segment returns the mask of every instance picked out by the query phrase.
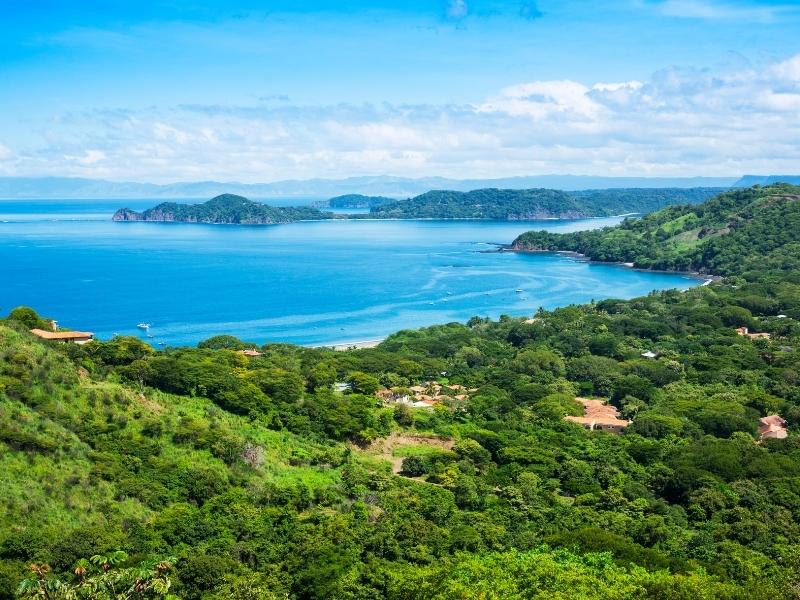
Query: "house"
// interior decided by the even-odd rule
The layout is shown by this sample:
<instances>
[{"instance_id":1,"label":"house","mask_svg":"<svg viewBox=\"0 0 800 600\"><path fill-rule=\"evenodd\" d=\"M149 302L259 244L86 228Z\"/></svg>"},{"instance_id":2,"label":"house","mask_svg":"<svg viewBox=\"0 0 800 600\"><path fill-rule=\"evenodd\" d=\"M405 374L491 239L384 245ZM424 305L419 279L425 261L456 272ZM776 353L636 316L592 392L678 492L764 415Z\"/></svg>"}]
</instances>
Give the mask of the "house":
<instances>
[{"instance_id":1,"label":"house","mask_svg":"<svg viewBox=\"0 0 800 600\"><path fill-rule=\"evenodd\" d=\"M631 422L620 418L617 410L614 406L606 404L603 400L581 398L579 397L575 399L584 406L584 416L574 416L568 415L563 418L569 421L578 424L591 431L604 431L617 434L621 433Z\"/></svg>"},{"instance_id":2,"label":"house","mask_svg":"<svg viewBox=\"0 0 800 600\"><path fill-rule=\"evenodd\" d=\"M735 330L740 335L748 337L751 339L770 339L770 333L750 333L748 327L740 327Z\"/></svg>"},{"instance_id":3,"label":"house","mask_svg":"<svg viewBox=\"0 0 800 600\"><path fill-rule=\"evenodd\" d=\"M648 350L648 351L641 353L641 357L650 359L654 359L658 357L657 353L651 350Z\"/></svg>"},{"instance_id":4,"label":"house","mask_svg":"<svg viewBox=\"0 0 800 600\"><path fill-rule=\"evenodd\" d=\"M35 328L30 330L32 334L33 334L41 339L52 341L56 341L64 343L69 343L84 344L94 339L92 332L70 331L51 331Z\"/></svg>"},{"instance_id":5,"label":"house","mask_svg":"<svg viewBox=\"0 0 800 600\"><path fill-rule=\"evenodd\" d=\"M433 410L434 406L434 404L430 402L424 401L415 401L411 403L411 406L415 408L423 408L429 410Z\"/></svg>"},{"instance_id":6,"label":"house","mask_svg":"<svg viewBox=\"0 0 800 600\"><path fill-rule=\"evenodd\" d=\"M250 357L258 357L263 355L259 352L253 349L244 349L242 350L238 350L237 352L245 356Z\"/></svg>"},{"instance_id":7,"label":"house","mask_svg":"<svg viewBox=\"0 0 800 600\"><path fill-rule=\"evenodd\" d=\"M387 403L410 404L411 401L407 393L389 389L383 389L376 392L376 396Z\"/></svg>"},{"instance_id":8,"label":"house","mask_svg":"<svg viewBox=\"0 0 800 600\"><path fill-rule=\"evenodd\" d=\"M760 439L785 439L788 435L788 430L786 421L778 415L770 415L759 419L758 433L760 434Z\"/></svg>"},{"instance_id":9,"label":"house","mask_svg":"<svg viewBox=\"0 0 800 600\"><path fill-rule=\"evenodd\" d=\"M348 382L334 382L333 387L334 391L342 393L352 389L352 384Z\"/></svg>"},{"instance_id":10,"label":"house","mask_svg":"<svg viewBox=\"0 0 800 600\"><path fill-rule=\"evenodd\" d=\"M449 384L444 386L435 381L428 381L406 388L411 392L411 396L401 392L389 389L380 390L375 394L386 403L398 403L407 404L416 408L429 408L444 401L453 398L462 401L468 400L469 396L466 392L475 392L477 389L469 389L459 384ZM455 395L451 392L462 392ZM444 394L443 390L448 390Z\"/></svg>"}]
</instances>

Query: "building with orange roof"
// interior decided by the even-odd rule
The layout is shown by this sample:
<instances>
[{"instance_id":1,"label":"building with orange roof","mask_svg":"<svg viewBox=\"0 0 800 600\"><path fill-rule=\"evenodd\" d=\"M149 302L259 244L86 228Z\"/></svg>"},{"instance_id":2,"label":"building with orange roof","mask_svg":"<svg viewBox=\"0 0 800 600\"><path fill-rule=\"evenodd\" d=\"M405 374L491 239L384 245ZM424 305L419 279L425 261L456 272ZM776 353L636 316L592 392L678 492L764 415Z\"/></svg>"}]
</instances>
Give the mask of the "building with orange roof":
<instances>
[{"instance_id":1,"label":"building with orange roof","mask_svg":"<svg viewBox=\"0 0 800 600\"><path fill-rule=\"evenodd\" d=\"M778 415L770 415L759 419L759 423L758 432L760 436L760 439L785 439L788 435L788 430L787 423L783 418Z\"/></svg>"},{"instance_id":2,"label":"building with orange roof","mask_svg":"<svg viewBox=\"0 0 800 600\"><path fill-rule=\"evenodd\" d=\"M628 420L620 419L617 409L613 406L608 404L602 400L582 398L579 397L575 399L584 406L584 416L574 416L570 415L563 417L569 421L578 424L591 431L604 431L619 434L631 423Z\"/></svg>"},{"instance_id":3,"label":"building with orange roof","mask_svg":"<svg viewBox=\"0 0 800 600\"><path fill-rule=\"evenodd\" d=\"M70 331L51 331L35 328L30 330L32 334L41 339L51 341L56 341L64 343L69 343L84 344L94 339L94 335L92 332Z\"/></svg>"}]
</instances>

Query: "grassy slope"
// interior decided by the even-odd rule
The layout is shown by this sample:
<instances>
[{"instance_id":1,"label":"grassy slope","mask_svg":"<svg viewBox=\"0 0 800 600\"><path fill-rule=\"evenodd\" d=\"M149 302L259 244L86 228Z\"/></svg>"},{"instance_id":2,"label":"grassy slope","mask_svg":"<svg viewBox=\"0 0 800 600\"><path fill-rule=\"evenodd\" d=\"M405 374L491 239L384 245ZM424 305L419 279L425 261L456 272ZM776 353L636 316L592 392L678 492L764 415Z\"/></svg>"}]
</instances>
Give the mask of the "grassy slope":
<instances>
[{"instance_id":1,"label":"grassy slope","mask_svg":"<svg viewBox=\"0 0 800 600\"><path fill-rule=\"evenodd\" d=\"M0 485L0 546L26 542L35 528L38 540L61 539L75 529L131 520L152 524L158 513L153 506L186 502L202 491L192 490L192 480L239 482L253 487L301 485L313 490L335 487L339 480L339 469L327 468L327 453L344 451L343 446L330 448L285 432L274 431L222 410L206 399L177 396L149 390L146 396L117 383L92 381L62 356L27 335L0 324L0 364L4 367L0 382ZM260 448L261 462L254 468L233 453L245 443ZM141 478L157 482L159 475L185 480L182 486L167 481L162 490L152 482L145 491L139 488ZM36 560L50 561L47 547L37 548L35 540L29 549Z\"/></svg>"},{"instance_id":2,"label":"grassy slope","mask_svg":"<svg viewBox=\"0 0 800 600\"><path fill-rule=\"evenodd\" d=\"M725 193L701 205L670 207L636 220L627 221L618 227L561 235L544 232L528 232L518 237L511 246L517 250L566 250L580 252L595 260L634 262L637 267L661 269L690 270L727 275L771 268L787 270L800 261L800 188L782 184L761 188L753 188Z\"/></svg>"}]
</instances>

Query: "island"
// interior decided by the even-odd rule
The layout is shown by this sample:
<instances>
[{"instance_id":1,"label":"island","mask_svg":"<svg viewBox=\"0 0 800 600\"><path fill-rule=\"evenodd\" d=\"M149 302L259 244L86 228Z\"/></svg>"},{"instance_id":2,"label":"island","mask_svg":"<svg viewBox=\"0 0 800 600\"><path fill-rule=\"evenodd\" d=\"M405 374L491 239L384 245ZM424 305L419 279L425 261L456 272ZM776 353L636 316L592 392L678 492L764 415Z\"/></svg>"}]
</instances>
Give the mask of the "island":
<instances>
[{"instance_id":1,"label":"island","mask_svg":"<svg viewBox=\"0 0 800 600\"><path fill-rule=\"evenodd\" d=\"M725 190L717 188L681 188L588 190L571 192L543 188L518 190L489 188L463 192L443 190L431 191L409 199L381 203L370 207L368 218L410 219L469 219L511 221L549 219L567 219L610 216L624 214L651 212L672 204L698 204Z\"/></svg>"},{"instance_id":2,"label":"island","mask_svg":"<svg viewBox=\"0 0 800 600\"><path fill-rule=\"evenodd\" d=\"M347 194L330 198L325 204L328 208L343 209L353 208L362 209L367 208L371 209L386 204L391 203L396 201L396 199L383 196L370 196L359 194Z\"/></svg>"},{"instance_id":3,"label":"island","mask_svg":"<svg viewBox=\"0 0 800 600\"><path fill-rule=\"evenodd\" d=\"M289 223L298 221L338 219L418 219L514 221L550 219L572 219L648 213L670 205L692 205L702 202L724 190L713 188L608 189L604 190L566 191L542 188L518 190L489 188L463 192L443 190L432 191L404 200L354 194L339 196L313 206L275 207L256 202L239 195L221 194L202 204L183 204L175 202L165 202L141 212L122 207L113 216L113 221L137 221L256 225ZM369 208L369 213L351 214L335 214L325 208Z\"/></svg>"},{"instance_id":4,"label":"island","mask_svg":"<svg viewBox=\"0 0 800 600\"><path fill-rule=\"evenodd\" d=\"M308 220L318 220L331 219L335 215L310 207L276 207L258 203L241 196L230 194L221 194L202 204L182 204L174 202L166 202L141 212L137 212L127 208L120 209L112 217L114 221L182 222L187 223L259 225L286 223Z\"/></svg>"}]
</instances>

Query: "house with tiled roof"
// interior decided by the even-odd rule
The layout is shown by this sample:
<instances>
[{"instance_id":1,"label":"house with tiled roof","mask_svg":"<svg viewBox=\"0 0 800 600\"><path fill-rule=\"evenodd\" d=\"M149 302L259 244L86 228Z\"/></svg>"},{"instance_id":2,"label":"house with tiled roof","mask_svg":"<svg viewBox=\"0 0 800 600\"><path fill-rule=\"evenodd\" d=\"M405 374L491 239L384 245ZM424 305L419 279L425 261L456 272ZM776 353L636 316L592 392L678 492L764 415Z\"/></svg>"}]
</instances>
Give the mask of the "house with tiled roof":
<instances>
[{"instance_id":1,"label":"house with tiled roof","mask_svg":"<svg viewBox=\"0 0 800 600\"><path fill-rule=\"evenodd\" d=\"M788 428L787 423L783 418L778 415L770 415L759 419L759 423L758 432L760 436L760 439L785 439L788 435Z\"/></svg>"}]
</instances>

